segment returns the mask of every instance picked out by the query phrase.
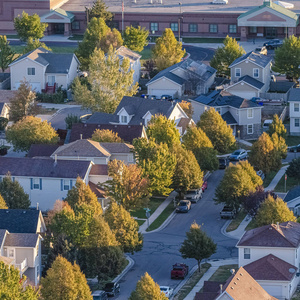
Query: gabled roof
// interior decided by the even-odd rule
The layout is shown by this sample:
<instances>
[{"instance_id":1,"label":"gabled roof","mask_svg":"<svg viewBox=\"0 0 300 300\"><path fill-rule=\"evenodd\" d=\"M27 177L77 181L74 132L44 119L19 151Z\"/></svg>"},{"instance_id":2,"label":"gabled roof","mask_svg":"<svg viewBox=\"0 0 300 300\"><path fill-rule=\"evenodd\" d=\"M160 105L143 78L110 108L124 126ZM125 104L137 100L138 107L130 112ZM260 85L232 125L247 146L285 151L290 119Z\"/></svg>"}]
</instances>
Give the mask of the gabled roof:
<instances>
[{"instance_id":1,"label":"gabled roof","mask_svg":"<svg viewBox=\"0 0 300 300\"><path fill-rule=\"evenodd\" d=\"M41 211L34 209L0 209L0 230L6 230L12 233L36 233L40 231L38 227L39 219L42 218Z\"/></svg>"},{"instance_id":2,"label":"gabled roof","mask_svg":"<svg viewBox=\"0 0 300 300\"><path fill-rule=\"evenodd\" d=\"M101 112L95 112L87 119L86 124L106 124L115 123L119 122L119 116L116 114L109 114Z\"/></svg>"},{"instance_id":3,"label":"gabled roof","mask_svg":"<svg viewBox=\"0 0 300 300\"><path fill-rule=\"evenodd\" d=\"M230 68L244 61L247 61L252 62L257 65L263 68L267 66L272 60L272 58L265 55L253 52L248 52L250 53L245 54L233 61L229 67Z\"/></svg>"},{"instance_id":4,"label":"gabled roof","mask_svg":"<svg viewBox=\"0 0 300 300\"><path fill-rule=\"evenodd\" d=\"M242 246L243 247L265 247L288 248L297 248L300 243L300 224L298 223L289 221L284 223L267 225L252 230L246 231L236 246L238 247Z\"/></svg>"},{"instance_id":5,"label":"gabled roof","mask_svg":"<svg viewBox=\"0 0 300 300\"><path fill-rule=\"evenodd\" d=\"M34 157L50 157L53 152L60 147L58 146L60 145L42 144L32 144L27 155L27 157L31 158Z\"/></svg>"},{"instance_id":6,"label":"gabled roof","mask_svg":"<svg viewBox=\"0 0 300 300\"><path fill-rule=\"evenodd\" d=\"M289 93L288 99L289 103L291 101L298 101L296 102L300 101L300 88L295 88L291 89Z\"/></svg>"},{"instance_id":7,"label":"gabled roof","mask_svg":"<svg viewBox=\"0 0 300 300\"><path fill-rule=\"evenodd\" d=\"M5 237L7 230L5 229L0 229L0 247L1 247Z\"/></svg>"},{"instance_id":8,"label":"gabled roof","mask_svg":"<svg viewBox=\"0 0 300 300\"><path fill-rule=\"evenodd\" d=\"M104 143L100 142L101 146L105 149L111 154L124 153L132 153L134 148L132 145L125 143Z\"/></svg>"},{"instance_id":9,"label":"gabled roof","mask_svg":"<svg viewBox=\"0 0 300 300\"><path fill-rule=\"evenodd\" d=\"M15 260L12 258L1 256L0 257L0 261L1 261L6 264L8 265L12 265Z\"/></svg>"},{"instance_id":10,"label":"gabled roof","mask_svg":"<svg viewBox=\"0 0 300 300\"><path fill-rule=\"evenodd\" d=\"M228 111L222 115L223 120L229 125L239 124L237 122L230 112L231 111Z\"/></svg>"},{"instance_id":11,"label":"gabled roof","mask_svg":"<svg viewBox=\"0 0 300 300\"><path fill-rule=\"evenodd\" d=\"M35 247L40 236L39 234L29 233L8 233L5 239L4 244L5 247L28 247L33 248Z\"/></svg>"},{"instance_id":12,"label":"gabled roof","mask_svg":"<svg viewBox=\"0 0 300 300\"><path fill-rule=\"evenodd\" d=\"M126 58L127 58L132 62L134 62L141 58L141 55L131 50L124 46L120 46L116 51L116 53L121 59Z\"/></svg>"},{"instance_id":13,"label":"gabled roof","mask_svg":"<svg viewBox=\"0 0 300 300\"><path fill-rule=\"evenodd\" d=\"M79 177L84 178L86 175L90 165L90 161L59 160L55 163L54 159L28 158L3 157L0 157L0 175L5 176L9 171L11 174L11 176L40 177L63 178L75 178Z\"/></svg>"},{"instance_id":14,"label":"gabled roof","mask_svg":"<svg viewBox=\"0 0 300 300\"><path fill-rule=\"evenodd\" d=\"M250 76L246 75L244 76L242 76L238 81L238 82L242 82L242 81L254 87L259 90L264 86L264 83Z\"/></svg>"},{"instance_id":15,"label":"gabled roof","mask_svg":"<svg viewBox=\"0 0 300 300\"><path fill-rule=\"evenodd\" d=\"M100 199L106 198L105 194L105 190L101 188L97 185L90 181L89 182L88 184L92 192L96 194L97 198L102 198Z\"/></svg>"},{"instance_id":16,"label":"gabled roof","mask_svg":"<svg viewBox=\"0 0 300 300\"><path fill-rule=\"evenodd\" d=\"M270 254L249 264L244 266L244 269L256 280L264 280L287 281L291 281L294 276L295 276L298 268L294 266L277 257L272 254Z\"/></svg>"},{"instance_id":17,"label":"gabled roof","mask_svg":"<svg viewBox=\"0 0 300 300\"><path fill-rule=\"evenodd\" d=\"M9 106L5 103L1 103L0 101L0 116L2 114L5 108L6 107L7 107Z\"/></svg>"},{"instance_id":18,"label":"gabled roof","mask_svg":"<svg viewBox=\"0 0 300 300\"><path fill-rule=\"evenodd\" d=\"M95 175L108 175L108 165L100 164L96 164L92 166L89 176L90 174L90 176Z\"/></svg>"}]
</instances>

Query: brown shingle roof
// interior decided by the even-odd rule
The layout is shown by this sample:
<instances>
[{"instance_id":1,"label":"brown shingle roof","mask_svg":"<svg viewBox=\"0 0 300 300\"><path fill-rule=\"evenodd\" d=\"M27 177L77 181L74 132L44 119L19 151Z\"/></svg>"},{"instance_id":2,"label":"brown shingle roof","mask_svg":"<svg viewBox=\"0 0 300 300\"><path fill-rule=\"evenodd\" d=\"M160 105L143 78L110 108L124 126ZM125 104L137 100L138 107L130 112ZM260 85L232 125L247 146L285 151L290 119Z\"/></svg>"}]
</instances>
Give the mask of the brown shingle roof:
<instances>
[{"instance_id":1,"label":"brown shingle roof","mask_svg":"<svg viewBox=\"0 0 300 300\"><path fill-rule=\"evenodd\" d=\"M294 266L271 254L268 255L249 264L243 267L255 280L269 280L290 281L295 275L298 268Z\"/></svg>"},{"instance_id":2,"label":"brown shingle roof","mask_svg":"<svg viewBox=\"0 0 300 300\"><path fill-rule=\"evenodd\" d=\"M39 234L21 233L9 233L6 237L5 239L4 246L9 247L9 246L14 247L29 247L31 248L36 246L39 236Z\"/></svg>"},{"instance_id":3,"label":"brown shingle roof","mask_svg":"<svg viewBox=\"0 0 300 300\"><path fill-rule=\"evenodd\" d=\"M106 192L95 184L90 181L89 182L88 184L93 193L95 193L98 199L99 198L106 198L105 193Z\"/></svg>"},{"instance_id":4,"label":"brown shingle roof","mask_svg":"<svg viewBox=\"0 0 300 300\"><path fill-rule=\"evenodd\" d=\"M50 157L55 150L59 147L59 145L41 144L32 144L27 155L27 157Z\"/></svg>"},{"instance_id":5,"label":"brown shingle roof","mask_svg":"<svg viewBox=\"0 0 300 300\"><path fill-rule=\"evenodd\" d=\"M96 164L98 165L93 165L92 167L89 175L108 175L108 165L104 165Z\"/></svg>"},{"instance_id":6,"label":"brown shingle roof","mask_svg":"<svg viewBox=\"0 0 300 300\"><path fill-rule=\"evenodd\" d=\"M254 229L248 231L243 235L241 239L236 246L247 246L270 247L278 247L297 248L300 243L300 223L292 222L288 221L290 222L285 222L278 225L274 224L264 226Z\"/></svg>"},{"instance_id":7,"label":"brown shingle roof","mask_svg":"<svg viewBox=\"0 0 300 300\"><path fill-rule=\"evenodd\" d=\"M14 97L16 93L16 91L8 90L0 90L0 103L10 103L10 99Z\"/></svg>"},{"instance_id":8,"label":"brown shingle roof","mask_svg":"<svg viewBox=\"0 0 300 300\"><path fill-rule=\"evenodd\" d=\"M118 153L129 153L133 152L134 147L132 145L125 143L100 143L102 147L103 147L108 150L111 154Z\"/></svg>"}]
</instances>

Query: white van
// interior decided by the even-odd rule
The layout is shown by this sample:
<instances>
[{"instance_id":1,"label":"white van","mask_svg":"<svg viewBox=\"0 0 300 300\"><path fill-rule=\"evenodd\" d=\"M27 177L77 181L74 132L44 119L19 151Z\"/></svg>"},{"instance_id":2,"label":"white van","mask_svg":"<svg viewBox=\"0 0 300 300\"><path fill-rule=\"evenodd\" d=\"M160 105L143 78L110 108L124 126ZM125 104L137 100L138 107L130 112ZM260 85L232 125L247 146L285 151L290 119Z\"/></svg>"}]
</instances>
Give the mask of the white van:
<instances>
[{"instance_id":1,"label":"white van","mask_svg":"<svg viewBox=\"0 0 300 300\"><path fill-rule=\"evenodd\" d=\"M263 124L263 131L267 131L269 128L269 126L272 122L272 120L270 119L266 119Z\"/></svg>"}]
</instances>

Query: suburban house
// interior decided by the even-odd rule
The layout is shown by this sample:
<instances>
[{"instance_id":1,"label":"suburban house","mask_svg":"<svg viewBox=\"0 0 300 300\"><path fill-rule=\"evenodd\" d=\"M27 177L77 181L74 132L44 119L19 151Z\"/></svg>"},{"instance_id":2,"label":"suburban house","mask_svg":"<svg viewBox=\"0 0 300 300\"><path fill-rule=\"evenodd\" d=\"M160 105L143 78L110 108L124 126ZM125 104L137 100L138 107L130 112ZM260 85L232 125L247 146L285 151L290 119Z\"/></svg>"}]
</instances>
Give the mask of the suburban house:
<instances>
[{"instance_id":1,"label":"suburban house","mask_svg":"<svg viewBox=\"0 0 300 300\"><path fill-rule=\"evenodd\" d=\"M191 59L187 59L165 69L160 72L155 76L146 84L147 88L147 93L150 95L154 95L159 98L163 95L169 95L175 98L181 97L186 94L189 95L198 95L209 92L208 90L214 82L216 71L215 69L203 63L194 61Z\"/></svg>"},{"instance_id":2,"label":"suburban house","mask_svg":"<svg viewBox=\"0 0 300 300\"><path fill-rule=\"evenodd\" d=\"M233 130L233 135L243 139L251 139L258 138L261 133L261 114L262 106L258 105L257 103L235 95L233 95L228 92L223 90L224 91L213 91L206 95L202 95L196 98L190 100L194 111L193 115L193 119L195 122L199 121L202 114L210 108L213 108L220 113L223 119Z\"/></svg>"},{"instance_id":3,"label":"suburban house","mask_svg":"<svg viewBox=\"0 0 300 300\"><path fill-rule=\"evenodd\" d=\"M290 299L295 291L300 281L300 279L297 275L300 265L300 224L295 222L286 222L262 226L245 232L237 244L239 261L239 266L243 266L256 281L269 293L273 296L279 299Z\"/></svg>"},{"instance_id":4,"label":"suburban house","mask_svg":"<svg viewBox=\"0 0 300 300\"><path fill-rule=\"evenodd\" d=\"M9 119L9 114L10 108L8 104L6 103L0 103L0 117L3 117Z\"/></svg>"},{"instance_id":5,"label":"suburban house","mask_svg":"<svg viewBox=\"0 0 300 300\"><path fill-rule=\"evenodd\" d=\"M231 74L231 85L225 89L230 93L243 98L250 99L254 97L260 97L260 93L269 91L269 89L271 78L271 72L272 58L258 53L250 52L238 58L229 66Z\"/></svg>"},{"instance_id":6,"label":"suburban house","mask_svg":"<svg viewBox=\"0 0 300 300\"><path fill-rule=\"evenodd\" d=\"M66 54L52 53L52 52L40 47L20 57L10 64L11 78L11 90L17 90L23 80L29 82L33 90L37 92L45 91L54 93L57 88L62 87L63 89L67 89L77 75L77 72L80 64L75 54Z\"/></svg>"},{"instance_id":7,"label":"suburban house","mask_svg":"<svg viewBox=\"0 0 300 300\"><path fill-rule=\"evenodd\" d=\"M272 296L259 285L247 271L242 266L236 271L232 270L233 274L230 276L226 282L221 282L205 281L202 292L196 293L195 300L254 300L279 300Z\"/></svg>"},{"instance_id":8,"label":"suburban house","mask_svg":"<svg viewBox=\"0 0 300 300\"><path fill-rule=\"evenodd\" d=\"M116 53L120 59L120 62L121 64L124 58L128 58L130 62L130 69L134 71L133 77L134 83L139 82L141 71L141 65L140 61L141 55L131 50L124 46L120 46L116 51Z\"/></svg>"},{"instance_id":9,"label":"suburban house","mask_svg":"<svg viewBox=\"0 0 300 300\"><path fill-rule=\"evenodd\" d=\"M0 178L10 172L13 180L17 180L29 196L31 201L31 206L35 207L38 206L43 211L45 211L53 208L55 201L59 199L64 199L67 195L68 190L70 190L78 177L80 177L87 185L89 180L89 176L93 163L89 161L57 160L41 158L24 158L0 157Z\"/></svg>"},{"instance_id":10,"label":"suburban house","mask_svg":"<svg viewBox=\"0 0 300 300\"><path fill-rule=\"evenodd\" d=\"M153 100L136 97L131 97L125 96L121 101L116 110L113 114L109 114L98 112L94 113L87 121L87 124L111 124L120 125L118 124L127 125L142 125L146 127L151 118L156 115L162 115L166 117L170 120L174 120L178 129L180 134L184 134L185 128L186 123L180 122L183 118L189 123L194 123L186 114L179 104L174 102Z\"/></svg>"},{"instance_id":11,"label":"suburban house","mask_svg":"<svg viewBox=\"0 0 300 300\"><path fill-rule=\"evenodd\" d=\"M46 227L40 210L7 209L0 209L0 261L18 268L20 272L20 276L25 275L30 283L34 285L38 285L41 277L41 244L42 238L40 234L46 232Z\"/></svg>"},{"instance_id":12,"label":"suburban house","mask_svg":"<svg viewBox=\"0 0 300 300\"><path fill-rule=\"evenodd\" d=\"M300 135L300 88L295 88L290 90L288 101L289 103L289 108L290 126L290 135Z\"/></svg>"}]
</instances>

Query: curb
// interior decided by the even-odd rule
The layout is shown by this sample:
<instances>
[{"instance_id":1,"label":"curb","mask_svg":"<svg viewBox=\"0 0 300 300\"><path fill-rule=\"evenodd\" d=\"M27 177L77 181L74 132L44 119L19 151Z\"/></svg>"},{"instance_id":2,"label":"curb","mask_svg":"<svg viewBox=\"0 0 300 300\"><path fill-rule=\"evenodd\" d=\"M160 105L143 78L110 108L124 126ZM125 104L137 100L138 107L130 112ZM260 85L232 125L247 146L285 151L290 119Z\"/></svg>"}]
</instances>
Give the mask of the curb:
<instances>
[{"instance_id":1,"label":"curb","mask_svg":"<svg viewBox=\"0 0 300 300\"><path fill-rule=\"evenodd\" d=\"M122 272L121 274L120 274L111 281L113 282L117 282L124 276L125 276L128 271L132 268L135 263L133 259L127 255L126 254L126 259L127 259L129 263L128 264Z\"/></svg>"},{"instance_id":2,"label":"curb","mask_svg":"<svg viewBox=\"0 0 300 300\"><path fill-rule=\"evenodd\" d=\"M229 225L232 220L230 220L226 221L226 222L221 229L221 233L225 236L229 238L235 239L239 240L240 239L231 235L226 232L226 229Z\"/></svg>"},{"instance_id":3,"label":"curb","mask_svg":"<svg viewBox=\"0 0 300 300\"><path fill-rule=\"evenodd\" d=\"M152 230L153 231L148 231L142 232L142 234L146 234L158 232L162 230L167 226L168 226L168 225L175 216L176 215L175 210L169 215L169 216L162 224L161 226L156 229Z\"/></svg>"}]
</instances>

